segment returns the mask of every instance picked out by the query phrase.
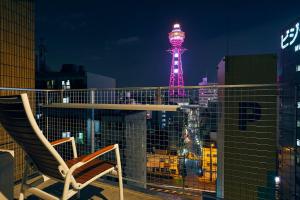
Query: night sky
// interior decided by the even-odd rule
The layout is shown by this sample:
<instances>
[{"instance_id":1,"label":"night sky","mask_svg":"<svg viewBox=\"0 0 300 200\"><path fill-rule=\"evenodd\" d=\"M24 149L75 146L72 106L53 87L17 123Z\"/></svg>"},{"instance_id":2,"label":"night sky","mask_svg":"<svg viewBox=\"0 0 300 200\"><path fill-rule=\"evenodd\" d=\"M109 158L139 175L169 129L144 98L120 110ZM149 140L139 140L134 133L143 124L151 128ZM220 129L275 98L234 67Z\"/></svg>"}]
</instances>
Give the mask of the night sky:
<instances>
[{"instance_id":1,"label":"night sky","mask_svg":"<svg viewBox=\"0 0 300 200\"><path fill-rule=\"evenodd\" d=\"M134 1L70 0L41 0L36 2L36 41L44 37L47 48L47 63L52 69L56 70L60 68L61 64L68 63L84 65L88 71L116 78L118 87L135 86L167 86L169 81L169 75L171 56L166 50L170 47L168 40L168 34L171 30L174 23L179 21L186 36L184 47L188 49L183 56L183 65L185 85L197 85L203 76L208 76L209 82L214 82L216 78L216 66L224 55L271 53L278 53L280 45L280 33L283 28L300 16L300 0L276 0L237 0L181 1L171 0Z\"/></svg>"}]
</instances>

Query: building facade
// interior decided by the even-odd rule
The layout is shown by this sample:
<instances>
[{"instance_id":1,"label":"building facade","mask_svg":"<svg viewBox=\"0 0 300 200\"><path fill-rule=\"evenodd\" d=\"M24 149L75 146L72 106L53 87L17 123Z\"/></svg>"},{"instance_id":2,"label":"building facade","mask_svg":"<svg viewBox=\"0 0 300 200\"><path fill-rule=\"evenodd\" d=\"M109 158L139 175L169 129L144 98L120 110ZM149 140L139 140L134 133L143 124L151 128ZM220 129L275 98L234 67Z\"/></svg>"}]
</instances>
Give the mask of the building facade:
<instances>
[{"instance_id":1,"label":"building facade","mask_svg":"<svg viewBox=\"0 0 300 200\"><path fill-rule=\"evenodd\" d=\"M276 158L277 148L277 89L275 86L271 87L261 87L249 88L244 86L239 88L238 85L247 84L275 84L277 77L277 60L276 55L270 54L261 55L227 56L218 64L218 82L222 85L237 85L235 88L230 87L219 89L220 117L217 136L218 156L217 195L221 198L233 200L248 199L275 199L275 184L277 157Z\"/></svg>"},{"instance_id":2,"label":"building facade","mask_svg":"<svg viewBox=\"0 0 300 200\"><path fill-rule=\"evenodd\" d=\"M198 86L206 86L199 89L199 99L198 101L200 106L206 108L208 107L209 102L217 102L218 92L216 87L214 87L212 86L216 84L212 83L208 83L208 79L207 77L203 77L201 82L199 82ZM208 87L211 85L212 87Z\"/></svg>"},{"instance_id":3,"label":"building facade","mask_svg":"<svg viewBox=\"0 0 300 200\"><path fill-rule=\"evenodd\" d=\"M282 86L282 89L280 95L280 127L279 125L280 133L279 141L280 149L280 157L279 170L281 181L280 185L281 193L281 199L300 199L300 119L300 43L300 18L283 29L281 33L280 56L280 61L279 80Z\"/></svg>"},{"instance_id":4,"label":"building facade","mask_svg":"<svg viewBox=\"0 0 300 200\"><path fill-rule=\"evenodd\" d=\"M34 0L24 0L20 1L16 0L1 0L0 5L0 23L1 21L0 31L0 87L27 88L35 88L35 67L34 63L35 59L34 54L34 33L35 29L34 16Z\"/></svg>"},{"instance_id":5,"label":"building facade","mask_svg":"<svg viewBox=\"0 0 300 200\"><path fill-rule=\"evenodd\" d=\"M35 88L35 59L34 55L35 35L34 33L35 29L35 14L34 0L1 0L0 3L0 87L15 88ZM11 149L15 151L15 179L19 179L22 175L23 163L23 154L21 150L5 132L0 125L0 149ZM10 95L13 93L11 92L0 91L0 95Z\"/></svg>"},{"instance_id":6,"label":"building facade","mask_svg":"<svg viewBox=\"0 0 300 200\"><path fill-rule=\"evenodd\" d=\"M99 74L91 73L86 71L84 66L72 64L63 64L60 71L43 70L37 71L36 76L37 76L36 81L36 88L41 89L77 89L98 88L116 88L116 80L113 78L105 76Z\"/></svg>"}]
</instances>

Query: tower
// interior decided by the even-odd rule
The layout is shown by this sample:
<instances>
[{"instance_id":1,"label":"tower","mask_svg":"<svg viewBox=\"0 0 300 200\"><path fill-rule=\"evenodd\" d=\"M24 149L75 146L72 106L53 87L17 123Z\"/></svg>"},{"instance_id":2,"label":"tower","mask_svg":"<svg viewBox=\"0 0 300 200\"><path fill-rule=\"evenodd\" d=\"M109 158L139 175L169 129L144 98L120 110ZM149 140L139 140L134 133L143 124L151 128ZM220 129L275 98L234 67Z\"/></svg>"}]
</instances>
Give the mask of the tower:
<instances>
[{"instance_id":1,"label":"tower","mask_svg":"<svg viewBox=\"0 0 300 200\"><path fill-rule=\"evenodd\" d=\"M169 34L169 41L172 47L168 50L172 55L171 70L170 74L169 89L169 95L172 96L182 97L185 96L184 87L183 89L184 83L183 76L182 61L181 56L186 49L182 48L182 44L185 38L185 34L182 30L181 32L180 24L177 23L173 25L173 29Z\"/></svg>"}]
</instances>

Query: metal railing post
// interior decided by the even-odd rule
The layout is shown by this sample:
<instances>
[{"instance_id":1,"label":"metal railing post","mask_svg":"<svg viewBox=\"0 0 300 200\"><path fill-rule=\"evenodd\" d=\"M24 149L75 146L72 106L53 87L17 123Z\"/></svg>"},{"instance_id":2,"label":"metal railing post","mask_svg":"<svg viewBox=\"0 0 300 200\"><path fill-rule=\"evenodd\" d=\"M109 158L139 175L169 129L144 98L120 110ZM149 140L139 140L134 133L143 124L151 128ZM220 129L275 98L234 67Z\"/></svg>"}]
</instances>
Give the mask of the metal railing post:
<instances>
[{"instance_id":1,"label":"metal railing post","mask_svg":"<svg viewBox=\"0 0 300 200\"><path fill-rule=\"evenodd\" d=\"M91 140L91 152L94 152L95 150L95 125L94 118L95 110L93 109L91 109L91 117L90 115L91 119L91 138L90 136ZM90 92L90 100L91 104L94 104L95 102L95 92L96 91L92 90Z\"/></svg>"},{"instance_id":2,"label":"metal railing post","mask_svg":"<svg viewBox=\"0 0 300 200\"><path fill-rule=\"evenodd\" d=\"M49 118L48 120L48 114L46 116L46 135L48 139L49 137L48 133L49 135L49 123L48 125L49 121L48 123ZM48 105L49 103L49 95L47 90L46 93L46 100L45 104ZM48 108L47 111L48 112Z\"/></svg>"}]
</instances>

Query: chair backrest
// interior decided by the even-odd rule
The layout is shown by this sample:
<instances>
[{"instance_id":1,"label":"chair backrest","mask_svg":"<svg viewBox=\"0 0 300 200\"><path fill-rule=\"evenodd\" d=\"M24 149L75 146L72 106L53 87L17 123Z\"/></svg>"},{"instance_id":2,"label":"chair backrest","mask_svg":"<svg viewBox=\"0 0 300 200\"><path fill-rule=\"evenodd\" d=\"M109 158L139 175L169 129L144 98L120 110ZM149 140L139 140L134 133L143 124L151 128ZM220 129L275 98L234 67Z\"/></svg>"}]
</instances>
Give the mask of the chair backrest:
<instances>
[{"instance_id":1,"label":"chair backrest","mask_svg":"<svg viewBox=\"0 0 300 200\"><path fill-rule=\"evenodd\" d=\"M36 166L40 172L44 174L53 178L62 179L62 176L59 171L58 167L60 166L67 167L63 160L58 153L52 146L48 140L45 137L42 132L39 128L34 118L28 99L27 94L22 94L15 96L4 96L0 97L0 122L4 128L9 134L21 147L29 157Z\"/></svg>"}]
</instances>

